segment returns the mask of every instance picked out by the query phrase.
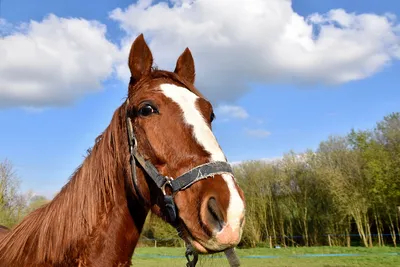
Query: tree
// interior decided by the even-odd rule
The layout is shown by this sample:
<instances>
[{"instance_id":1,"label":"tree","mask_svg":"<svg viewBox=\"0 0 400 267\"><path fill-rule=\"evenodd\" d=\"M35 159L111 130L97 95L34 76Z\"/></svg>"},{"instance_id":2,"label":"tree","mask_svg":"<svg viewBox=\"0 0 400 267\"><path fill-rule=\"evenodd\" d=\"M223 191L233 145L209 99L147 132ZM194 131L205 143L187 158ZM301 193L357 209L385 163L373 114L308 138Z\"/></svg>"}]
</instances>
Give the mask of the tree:
<instances>
[{"instance_id":1,"label":"tree","mask_svg":"<svg viewBox=\"0 0 400 267\"><path fill-rule=\"evenodd\" d=\"M0 162L0 224L10 227L17 223L22 216L25 208L26 201L24 196L18 192L19 186L19 180L14 170L11 162L7 160L3 161L5 162Z\"/></svg>"},{"instance_id":2,"label":"tree","mask_svg":"<svg viewBox=\"0 0 400 267\"><path fill-rule=\"evenodd\" d=\"M48 203L51 200L49 200L44 196L38 195L31 197L29 203L26 209L26 215L35 210Z\"/></svg>"},{"instance_id":3,"label":"tree","mask_svg":"<svg viewBox=\"0 0 400 267\"><path fill-rule=\"evenodd\" d=\"M376 244L381 246L390 243L396 246L400 229L400 113L391 113L376 124L375 129L353 130L345 136L332 136L321 143L316 151L308 151L300 154L292 152L286 153L282 159L271 162L261 161L248 161L234 166L235 176L246 197L246 220L241 245L254 247L259 245L273 247L277 245L286 246L309 245L307 246L323 245L338 246L345 245L350 246L354 241L369 248ZM146 228L148 237L160 237L173 235L172 228L165 227L161 220L149 218ZM390 233L391 239L387 238L387 233Z\"/></svg>"}]
</instances>

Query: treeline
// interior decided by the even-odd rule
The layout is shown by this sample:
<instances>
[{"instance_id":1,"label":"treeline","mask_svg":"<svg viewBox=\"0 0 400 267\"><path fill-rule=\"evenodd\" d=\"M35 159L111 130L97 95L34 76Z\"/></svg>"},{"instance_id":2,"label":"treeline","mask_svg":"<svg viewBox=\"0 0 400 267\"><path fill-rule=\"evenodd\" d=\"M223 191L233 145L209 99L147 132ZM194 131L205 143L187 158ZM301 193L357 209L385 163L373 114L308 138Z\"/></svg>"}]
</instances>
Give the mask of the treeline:
<instances>
[{"instance_id":1,"label":"treeline","mask_svg":"<svg viewBox=\"0 0 400 267\"><path fill-rule=\"evenodd\" d=\"M388 243L395 245L399 242L400 182L400 113L394 113L387 116L371 130L358 131L352 130L347 136L333 136L321 143L316 151L308 151L302 154L288 153L282 159L272 162L254 161L241 164L235 167L235 174L246 196L247 210L246 224L242 241L244 245L253 247L262 244L271 247L278 245L283 246L303 245L308 246L321 245L350 246L355 241L366 247L386 245Z\"/></svg>"},{"instance_id":2,"label":"treeline","mask_svg":"<svg viewBox=\"0 0 400 267\"><path fill-rule=\"evenodd\" d=\"M366 247L398 244L400 231L400 113L392 113L379 122L373 130L353 130L345 136L333 136L322 142L316 150L298 154L290 152L281 159L272 161L249 161L234 166L235 177L246 195L246 222L241 245L246 247L265 246L313 246L320 245L341 246L362 245ZM0 224L11 226L21 219L24 215L46 202L46 198L40 197L32 198L26 195L17 194L18 180L12 170L11 164L7 161L0 164ZM183 245L174 229L153 215L149 215L142 234L143 239L158 239L160 245Z\"/></svg>"},{"instance_id":3,"label":"treeline","mask_svg":"<svg viewBox=\"0 0 400 267\"><path fill-rule=\"evenodd\" d=\"M322 142L316 150L298 154L291 152L285 155L279 160L269 161L249 161L234 166L235 177L246 195L246 222L241 245L246 247L265 246L271 247L280 246L315 246L319 245L342 246L361 245L366 247L388 245L396 246L399 242L400 224L400 113L392 113L379 122L374 129L358 131L353 130L345 136L332 136ZM152 238L163 240L174 237L178 238L174 229L162 222L156 216L150 215L144 229L143 238ZM177 244L172 241L165 244Z\"/></svg>"}]
</instances>

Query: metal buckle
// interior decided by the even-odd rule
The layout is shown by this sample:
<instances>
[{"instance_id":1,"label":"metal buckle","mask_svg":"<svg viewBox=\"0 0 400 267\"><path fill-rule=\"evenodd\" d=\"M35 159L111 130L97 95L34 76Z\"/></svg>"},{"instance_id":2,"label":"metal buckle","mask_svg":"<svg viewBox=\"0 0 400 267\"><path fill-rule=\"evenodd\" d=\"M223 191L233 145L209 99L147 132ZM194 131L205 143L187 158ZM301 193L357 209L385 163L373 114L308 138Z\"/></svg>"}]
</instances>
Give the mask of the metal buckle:
<instances>
[{"instance_id":1,"label":"metal buckle","mask_svg":"<svg viewBox=\"0 0 400 267\"><path fill-rule=\"evenodd\" d=\"M165 175L166 181L161 188L162 192L164 196L167 195L166 192L165 187L166 189L167 184L168 185L172 188L171 182L173 179L173 178L166 176Z\"/></svg>"},{"instance_id":2,"label":"metal buckle","mask_svg":"<svg viewBox=\"0 0 400 267\"><path fill-rule=\"evenodd\" d=\"M132 147L135 151L137 147L137 141L135 137L133 137L132 142Z\"/></svg>"}]
</instances>

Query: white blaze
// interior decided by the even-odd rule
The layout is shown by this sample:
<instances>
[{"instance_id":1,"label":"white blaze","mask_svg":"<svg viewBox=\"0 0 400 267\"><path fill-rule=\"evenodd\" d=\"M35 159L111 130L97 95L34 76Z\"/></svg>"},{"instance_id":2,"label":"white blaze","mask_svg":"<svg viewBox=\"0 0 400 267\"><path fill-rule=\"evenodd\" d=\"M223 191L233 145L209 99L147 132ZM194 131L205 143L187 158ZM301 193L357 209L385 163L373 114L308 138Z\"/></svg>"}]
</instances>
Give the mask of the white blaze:
<instances>
[{"instance_id":1,"label":"white blaze","mask_svg":"<svg viewBox=\"0 0 400 267\"><path fill-rule=\"evenodd\" d=\"M222 151L215 137L210 128L207 124L203 116L200 112L196 107L196 102L199 97L190 91L188 89L171 84L161 84L160 87L165 96L173 100L181 109L183 113L184 121L189 125L193 126L193 132L194 136L199 144L203 146L206 151L210 153L212 161L226 161L225 156Z\"/></svg>"},{"instance_id":2,"label":"white blaze","mask_svg":"<svg viewBox=\"0 0 400 267\"><path fill-rule=\"evenodd\" d=\"M226 182L230 192L230 199L227 214L227 221L232 228L235 229L239 227L240 225L240 221L243 215L244 211L244 205L243 201L238 192L234 183L233 178L230 174L222 174L222 177L225 181Z\"/></svg>"},{"instance_id":3,"label":"white blaze","mask_svg":"<svg viewBox=\"0 0 400 267\"><path fill-rule=\"evenodd\" d=\"M196 108L196 102L199 97L187 89L171 84L161 84L160 88L164 95L169 98L177 104L183 112L184 122L193 127L193 134L198 143L211 155L211 161L226 161L225 156L220 147L215 137L200 111ZM234 228L239 227L241 217L244 211L244 204L235 186L234 181L232 176L228 174L223 174L222 177L227 184L230 194L230 200L227 213L227 223Z\"/></svg>"}]
</instances>

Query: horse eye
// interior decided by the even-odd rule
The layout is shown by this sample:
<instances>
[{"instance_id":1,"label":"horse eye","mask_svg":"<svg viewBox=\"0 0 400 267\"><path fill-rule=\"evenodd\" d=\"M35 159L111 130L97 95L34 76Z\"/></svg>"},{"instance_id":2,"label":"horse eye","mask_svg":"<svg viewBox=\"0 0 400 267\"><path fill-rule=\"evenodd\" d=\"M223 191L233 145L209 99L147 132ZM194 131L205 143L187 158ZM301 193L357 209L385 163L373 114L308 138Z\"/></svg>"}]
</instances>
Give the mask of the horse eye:
<instances>
[{"instance_id":1,"label":"horse eye","mask_svg":"<svg viewBox=\"0 0 400 267\"><path fill-rule=\"evenodd\" d=\"M213 122L216 116L215 116L214 112L212 112L210 117L210 121Z\"/></svg>"},{"instance_id":2,"label":"horse eye","mask_svg":"<svg viewBox=\"0 0 400 267\"><path fill-rule=\"evenodd\" d=\"M140 116L148 116L155 113L158 113L157 109L156 109L152 106L149 104L148 104L144 105L144 106L140 108L138 112Z\"/></svg>"}]
</instances>

